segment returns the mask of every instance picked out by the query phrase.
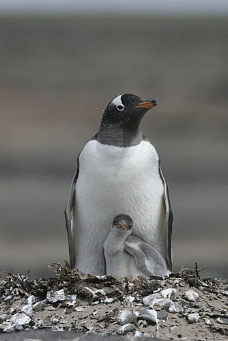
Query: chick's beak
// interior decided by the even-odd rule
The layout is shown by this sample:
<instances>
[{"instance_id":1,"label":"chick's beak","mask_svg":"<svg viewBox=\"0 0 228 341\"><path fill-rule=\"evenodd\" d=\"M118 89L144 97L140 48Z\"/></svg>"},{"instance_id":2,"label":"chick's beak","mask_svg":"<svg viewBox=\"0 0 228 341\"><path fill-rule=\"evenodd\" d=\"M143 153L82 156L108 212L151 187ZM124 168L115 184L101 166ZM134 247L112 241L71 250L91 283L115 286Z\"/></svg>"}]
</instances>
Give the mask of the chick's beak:
<instances>
[{"instance_id":1,"label":"chick's beak","mask_svg":"<svg viewBox=\"0 0 228 341\"><path fill-rule=\"evenodd\" d=\"M122 223L120 223L116 226L119 228L126 229L127 227L128 226Z\"/></svg>"}]
</instances>

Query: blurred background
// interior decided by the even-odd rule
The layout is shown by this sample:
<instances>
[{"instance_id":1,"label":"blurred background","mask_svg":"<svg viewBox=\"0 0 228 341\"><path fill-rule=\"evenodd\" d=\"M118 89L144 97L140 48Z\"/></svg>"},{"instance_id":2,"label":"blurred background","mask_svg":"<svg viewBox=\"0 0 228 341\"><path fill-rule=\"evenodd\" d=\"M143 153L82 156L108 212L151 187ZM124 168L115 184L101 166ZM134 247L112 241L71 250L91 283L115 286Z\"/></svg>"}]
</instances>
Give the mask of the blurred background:
<instances>
[{"instance_id":1,"label":"blurred background","mask_svg":"<svg viewBox=\"0 0 228 341\"><path fill-rule=\"evenodd\" d=\"M98 130L103 110L111 99L122 93L132 93L144 98L155 98L159 105L147 113L141 125L143 132L154 144L161 158L162 169L169 187L174 218L173 237L174 271L179 271L181 267L207 266L201 276L228 277L227 261L228 257L227 201L228 183L228 158L227 153L228 133L228 4L226 0L206 1L157 0L127 1L84 0L80 1L60 0L51 1L35 0L1 0L0 7L0 126L0 270L26 273L30 268L30 277L35 278L54 274L47 266L55 261L63 264L68 258L67 238L63 213L69 192L70 184L75 171L77 155L86 143Z\"/></svg>"}]
</instances>

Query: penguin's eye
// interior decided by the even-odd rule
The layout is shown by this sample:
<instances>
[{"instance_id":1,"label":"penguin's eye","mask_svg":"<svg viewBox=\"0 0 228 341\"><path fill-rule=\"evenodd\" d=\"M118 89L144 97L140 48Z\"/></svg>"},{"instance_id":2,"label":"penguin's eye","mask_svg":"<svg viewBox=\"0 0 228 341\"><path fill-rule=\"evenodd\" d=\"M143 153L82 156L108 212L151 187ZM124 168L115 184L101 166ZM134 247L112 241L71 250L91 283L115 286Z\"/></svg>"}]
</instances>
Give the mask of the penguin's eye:
<instances>
[{"instance_id":1,"label":"penguin's eye","mask_svg":"<svg viewBox=\"0 0 228 341\"><path fill-rule=\"evenodd\" d=\"M118 105L117 108L119 111L123 111L125 107L122 105Z\"/></svg>"}]
</instances>

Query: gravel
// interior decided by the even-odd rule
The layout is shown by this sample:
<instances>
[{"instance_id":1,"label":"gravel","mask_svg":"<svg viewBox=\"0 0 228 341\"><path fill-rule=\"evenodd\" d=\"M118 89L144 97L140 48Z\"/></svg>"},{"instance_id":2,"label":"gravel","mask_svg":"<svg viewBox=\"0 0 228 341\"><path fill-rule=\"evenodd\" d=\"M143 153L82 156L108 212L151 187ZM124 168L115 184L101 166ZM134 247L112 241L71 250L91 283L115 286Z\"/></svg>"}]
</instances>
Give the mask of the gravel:
<instances>
[{"instance_id":1,"label":"gravel","mask_svg":"<svg viewBox=\"0 0 228 341\"><path fill-rule=\"evenodd\" d=\"M125 336L148 340L152 337L163 339L198 341L203 340L228 340L228 280L223 279L209 278L200 279L199 270L183 269L178 273L171 274L169 278L149 278L139 277L133 281L128 278L116 278L109 276L94 276L84 274L74 269L69 268L68 263L64 266L54 263L51 268L55 271L55 276L47 279L42 278L37 280L30 279L28 275L0 273L0 334L0 340L11 340L10 336L26 333L33 333L33 339L42 339L48 332L51 340L51 331L60 332L54 335L66 335L78 337L78 340L89 340L91 335L98 340L108 337L116 336L116 340L125 340ZM43 336L37 336L42 330ZM84 338L87 334L88 338Z\"/></svg>"}]
</instances>

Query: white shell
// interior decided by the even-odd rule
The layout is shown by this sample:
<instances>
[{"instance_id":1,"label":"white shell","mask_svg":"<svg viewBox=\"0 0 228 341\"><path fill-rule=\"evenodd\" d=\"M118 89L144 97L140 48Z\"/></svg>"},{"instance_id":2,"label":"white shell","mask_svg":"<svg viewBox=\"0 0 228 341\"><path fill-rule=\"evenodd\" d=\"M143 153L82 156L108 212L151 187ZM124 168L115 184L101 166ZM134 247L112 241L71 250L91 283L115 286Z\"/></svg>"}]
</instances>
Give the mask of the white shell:
<instances>
[{"instance_id":1,"label":"white shell","mask_svg":"<svg viewBox=\"0 0 228 341\"><path fill-rule=\"evenodd\" d=\"M194 302L198 300L199 296L199 294L193 290L189 289L191 290L186 291L183 296L185 298L189 301L190 301Z\"/></svg>"},{"instance_id":2,"label":"white shell","mask_svg":"<svg viewBox=\"0 0 228 341\"><path fill-rule=\"evenodd\" d=\"M31 320L31 318L24 313L17 313L15 314L11 317L10 322L12 322L16 324L23 325L28 324Z\"/></svg>"}]
</instances>

